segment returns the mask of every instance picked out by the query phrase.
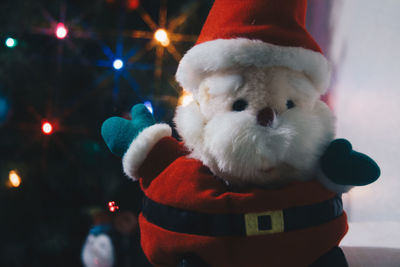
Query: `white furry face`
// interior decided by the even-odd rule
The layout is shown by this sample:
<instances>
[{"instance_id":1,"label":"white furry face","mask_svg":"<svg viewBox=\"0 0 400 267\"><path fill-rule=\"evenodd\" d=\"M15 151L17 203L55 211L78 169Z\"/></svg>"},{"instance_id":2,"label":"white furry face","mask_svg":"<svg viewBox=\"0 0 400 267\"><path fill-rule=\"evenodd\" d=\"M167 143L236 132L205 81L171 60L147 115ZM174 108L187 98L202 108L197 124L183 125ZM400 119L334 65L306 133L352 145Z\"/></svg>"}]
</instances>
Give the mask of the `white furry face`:
<instances>
[{"instance_id":1,"label":"white furry face","mask_svg":"<svg viewBox=\"0 0 400 267\"><path fill-rule=\"evenodd\" d=\"M186 145L192 152L192 156L200 160L211 169L214 174L233 184L249 184L278 185L293 179L311 179L310 174L315 170L317 162L324 148L334 136L334 117L326 105L319 98L319 94L305 75L301 73L280 67L263 69L257 68L247 68L217 73L208 77L200 84L200 88L194 96L195 100L192 104L186 107L178 107L175 120L178 130Z\"/></svg>"}]
</instances>

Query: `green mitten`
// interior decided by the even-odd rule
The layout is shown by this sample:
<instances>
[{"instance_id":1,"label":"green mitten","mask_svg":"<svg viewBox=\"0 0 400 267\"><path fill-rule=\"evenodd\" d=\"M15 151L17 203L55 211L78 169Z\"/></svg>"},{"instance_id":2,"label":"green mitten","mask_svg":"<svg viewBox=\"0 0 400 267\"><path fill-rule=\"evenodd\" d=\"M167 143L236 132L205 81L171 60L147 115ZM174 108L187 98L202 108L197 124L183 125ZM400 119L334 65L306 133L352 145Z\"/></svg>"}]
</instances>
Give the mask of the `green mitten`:
<instances>
[{"instance_id":1,"label":"green mitten","mask_svg":"<svg viewBox=\"0 0 400 267\"><path fill-rule=\"evenodd\" d=\"M143 104L136 104L131 110L132 120L128 120L118 117L112 117L103 122L101 129L101 134L105 142L113 154L117 155L122 157L125 153L129 147L132 142L142 130L156 123L153 116Z\"/></svg>"},{"instance_id":2,"label":"green mitten","mask_svg":"<svg viewBox=\"0 0 400 267\"><path fill-rule=\"evenodd\" d=\"M351 185L358 186L370 184L378 179L380 175L380 168L371 158L364 154L354 151L350 142L344 139L337 139L332 141L321 158L320 163L321 168L325 175L334 183L342 185Z\"/></svg>"}]
</instances>

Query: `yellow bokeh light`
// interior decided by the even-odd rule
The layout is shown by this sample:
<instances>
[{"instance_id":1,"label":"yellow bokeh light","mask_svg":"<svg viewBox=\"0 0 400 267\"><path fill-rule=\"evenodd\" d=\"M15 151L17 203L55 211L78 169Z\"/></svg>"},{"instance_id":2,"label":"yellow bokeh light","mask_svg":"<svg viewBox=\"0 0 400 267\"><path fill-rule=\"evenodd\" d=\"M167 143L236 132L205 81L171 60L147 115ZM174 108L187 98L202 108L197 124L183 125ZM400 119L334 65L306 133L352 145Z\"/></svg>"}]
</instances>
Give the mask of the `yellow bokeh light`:
<instances>
[{"instance_id":1,"label":"yellow bokeh light","mask_svg":"<svg viewBox=\"0 0 400 267\"><path fill-rule=\"evenodd\" d=\"M179 99L178 104L181 106L186 106L190 104L193 100L193 95L188 92L184 90L182 94Z\"/></svg>"},{"instance_id":2,"label":"yellow bokeh light","mask_svg":"<svg viewBox=\"0 0 400 267\"><path fill-rule=\"evenodd\" d=\"M157 40L161 45L165 47L169 46L170 42L170 40L167 31L164 29L159 29L155 32L154 36L155 40Z\"/></svg>"},{"instance_id":3,"label":"yellow bokeh light","mask_svg":"<svg viewBox=\"0 0 400 267\"><path fill-rule=\"evenodd\" d=\"M19 187L21 183L21 179L17 172L15 170L11 170L9 173L9 181L11 186L14 187Z\"/></svg>"}]
</instances>

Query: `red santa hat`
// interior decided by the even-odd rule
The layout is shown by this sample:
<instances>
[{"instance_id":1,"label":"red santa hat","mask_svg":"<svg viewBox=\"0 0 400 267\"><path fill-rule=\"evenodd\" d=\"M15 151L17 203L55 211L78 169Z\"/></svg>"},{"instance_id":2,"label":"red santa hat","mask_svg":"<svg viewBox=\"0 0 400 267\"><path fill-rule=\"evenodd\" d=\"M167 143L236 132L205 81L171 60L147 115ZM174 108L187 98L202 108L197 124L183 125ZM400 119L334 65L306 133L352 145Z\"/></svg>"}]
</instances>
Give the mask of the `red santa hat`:
<instances>
[{"instance_id":1,"label":"red santa hat","mask_svg":"<svg viewBox=\"0 0 400 267\"><path fill-rule=\"evenodd\" d=\"M177 80L183 88L194 93L203 79L213 72L244 66L268 67L277 66L286 67L306 74L320 93L324 93L328 86L330 78L330 67L320 48L305 28L305 23L307 0L216 0L206 21L196 45L187 52L180 62L176 76Z\"/></svg>"}]
</instances>

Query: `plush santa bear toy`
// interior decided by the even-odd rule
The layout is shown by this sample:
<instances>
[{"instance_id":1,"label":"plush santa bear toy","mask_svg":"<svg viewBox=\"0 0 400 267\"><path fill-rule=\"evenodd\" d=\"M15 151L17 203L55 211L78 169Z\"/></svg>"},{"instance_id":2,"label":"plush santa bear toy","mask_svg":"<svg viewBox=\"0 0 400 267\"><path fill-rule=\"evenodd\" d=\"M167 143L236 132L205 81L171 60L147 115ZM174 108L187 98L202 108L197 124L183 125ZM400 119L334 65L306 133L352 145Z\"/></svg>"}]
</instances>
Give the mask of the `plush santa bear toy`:
<instances>
[{"instance_id":1,"label":"plush santa bear toy","mask_svg":"<svg viewBox=\"0 0 400 267\"><path fill-rule=\"evenodd\" d=\"M171 127L165 124L154 124L154 120L143 105L136 105L132 111L132 121L114 117L105 122L102 129L103 138L114 153L123 156L123 169L128 176L139 181L144 194L143 210L139 218L142 247L150 262L156 266L174 266L178 264L199 266L346 266L346 261L338 245L347 231L347 219L342 207L341 194L354 185L365 185L379 178L379 168L369 156L353 151L349 142L343 139L334 140L334 115L320 97L326 92L329 82L330 68L318 45L305 29L306 0L275 1L271 0L216 0L197 43L183 58L179 65L176 78L183 88L193 94L194 101L190 105L177 107L175 119L176 127L184 142L179 142L171 137Z\"/></svg>"}]
</instances>

